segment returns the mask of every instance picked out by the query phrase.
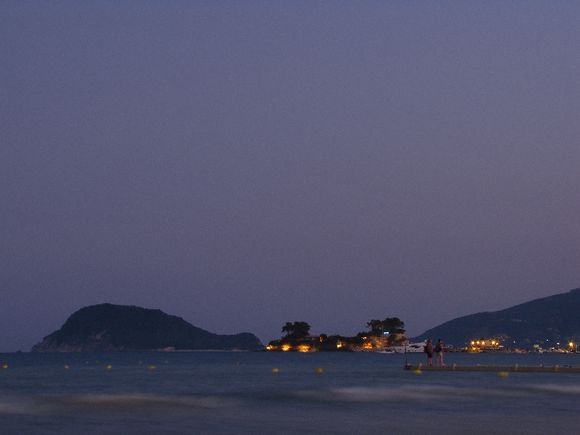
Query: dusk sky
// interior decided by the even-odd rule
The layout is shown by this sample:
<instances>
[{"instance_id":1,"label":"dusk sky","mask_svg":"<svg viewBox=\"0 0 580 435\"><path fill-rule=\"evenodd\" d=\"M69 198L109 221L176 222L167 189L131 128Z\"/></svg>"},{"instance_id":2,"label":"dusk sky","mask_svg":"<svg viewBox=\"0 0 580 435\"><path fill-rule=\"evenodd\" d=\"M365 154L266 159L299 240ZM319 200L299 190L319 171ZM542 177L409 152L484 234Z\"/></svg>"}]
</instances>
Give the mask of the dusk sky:
<instances>
[{"instance_id":1,"label":"dusk sky","mask_svg":"<svg viewBox=\"0 0 580 435\"><path fill-rule=\"evenodd\" d=\"M0 351L28 350L82 306L105 302L157 308L216 333L254 332L264 341L278 337L285 321L307 320L315 333L356 334L371 318L401 317L411 336L458 316L493 310L580 287L580 3L571 1L326 1L112 1L28 2L3 0L0 9Z\"/></svg>"}]
</instances>

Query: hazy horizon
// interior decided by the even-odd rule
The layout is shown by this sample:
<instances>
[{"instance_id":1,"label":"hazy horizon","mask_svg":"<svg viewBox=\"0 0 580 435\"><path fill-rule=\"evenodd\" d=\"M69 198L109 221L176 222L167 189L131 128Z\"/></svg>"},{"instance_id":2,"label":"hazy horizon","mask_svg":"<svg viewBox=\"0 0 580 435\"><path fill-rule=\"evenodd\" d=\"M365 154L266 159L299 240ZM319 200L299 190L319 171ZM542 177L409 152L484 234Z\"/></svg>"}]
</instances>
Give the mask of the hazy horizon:
<instances>
[{"instance_id":1,"label":"hazy horizon","mask_svg":"<svg viewBox=\"0 0 580 435\"><path fill-rule=\"evenodd\" d=\"M580 55L580 4L571 2L291 2L176 2L1 2L0 7L0 189L0 331L0 351L28 350L83 306L106 302L160 309L217 334L251 331L264 341L277 337L284 321L309 321L314 332L357 333L372 318L400 317L412 336L458 316L495 310L580 287Z\"/></svg>"}]
</instances>

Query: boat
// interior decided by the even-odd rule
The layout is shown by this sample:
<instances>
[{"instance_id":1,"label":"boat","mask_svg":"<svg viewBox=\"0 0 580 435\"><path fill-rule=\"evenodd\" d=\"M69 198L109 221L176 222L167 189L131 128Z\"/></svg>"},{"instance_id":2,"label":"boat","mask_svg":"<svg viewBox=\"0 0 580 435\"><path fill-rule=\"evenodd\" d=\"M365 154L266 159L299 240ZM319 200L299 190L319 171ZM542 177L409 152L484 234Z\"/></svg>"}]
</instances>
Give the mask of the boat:
<instances>
[{"instance_id":1,"label":"boat","mask_svg":"<svg viewBox=\"0 0 580 435\"><path fill-rule=\"evenodd\" d=\"M385 354L393 354L398 353L392 348L386 348L375 351L374 353Z\"/></svg>"},{"instance_id":2,"label":"boat","mask_svg":"<svg viewBox=\"0 0 580 435\"><path fill-rule=\"evenodd\" d=\"M423 353L426 342L417 342L415 343L407 343L403 345L397 346L392 346L389 348L395 351L393 352L400 353Z\"/></svg>"}]
</instances>

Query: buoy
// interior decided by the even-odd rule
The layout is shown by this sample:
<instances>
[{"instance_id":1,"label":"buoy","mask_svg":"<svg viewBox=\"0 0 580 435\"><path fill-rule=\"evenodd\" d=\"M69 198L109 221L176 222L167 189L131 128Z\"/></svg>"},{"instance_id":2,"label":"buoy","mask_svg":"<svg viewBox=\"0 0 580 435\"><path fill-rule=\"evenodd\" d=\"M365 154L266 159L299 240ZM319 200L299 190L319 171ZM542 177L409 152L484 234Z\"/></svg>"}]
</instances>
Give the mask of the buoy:
<instances>
[{"instance_id":1,"label":"buoy","mask_svg":"<svg viewBox=\"0 0 580 435\"><path fill-rule=\"evenodd\" d=\"M106 370L112 370L112 365L110 364L106 366Z\"/></svg>"},{"instance_id":2,"label":"buoy","mask_svg":"<svg viewBox=\"0 0 580 435\"><path fill-rule=\"evenodd\" d=\"M154 370L158 367L157 366L153 364L149 364L151 365L148 365L148 369L150 370Z\"/></svg>"},{"instance_id":3,"label":"buoy","mask_svg":"<svg viewBox=\"0 0 580 435\"><path fill-rule=\"evenodd\" d=\"M318 367L315 369L315 373L318 374L318 375L323 373L325 371L322 368Z\"/></svg>"},{"instance_id":4,"label":"buoy","mask_svg":"<svg viewBox=\"0 0 580 435\"><path fill-rule=\"evenodd\" d=\"M509 372L505 371L500 371L499 373L498 371L498 376L502 378L507 378L509 376Z\"/></svg>"},{"instance_id":5,"label":"buoy","mask_svg":"<svg viewBox=\"0 0 580 435\"><path fill-rule=\"evenodd\" d=\"M279 368L275 367L273 368L272 368L271 372L273 373L277 373L279 372Z\"/></svg>"},{"instance_id":6,"label":"buoy","mask_svg":"<svg viewBox=\"0 0 580 435\"><path fill-rule=\"evenodd\" d=\"M416 369L412 372L416 375L420 375L422 374L422 370L418 368Z\"/></svg>"},{"instance_id":7,"label":"buoy","mask_svg":"<svg viewBox=\"0 0 580 435\"><path fill-rule=\"evenodd\" d=\"M69 370L70 368L71 367L67 364L65 364L64 367L65 370Z\"/></svg>"},{"instance_id":8,"label":"buoy","mask_svg":"<svg viewBox=\"0 0 580 435\"><path fill-rule=\"evenodd\" d=\"M9 367L10 366L6 363L3 363L1 367L3 368L1 369L8 369Z\"/></svg>"}]
</instances>

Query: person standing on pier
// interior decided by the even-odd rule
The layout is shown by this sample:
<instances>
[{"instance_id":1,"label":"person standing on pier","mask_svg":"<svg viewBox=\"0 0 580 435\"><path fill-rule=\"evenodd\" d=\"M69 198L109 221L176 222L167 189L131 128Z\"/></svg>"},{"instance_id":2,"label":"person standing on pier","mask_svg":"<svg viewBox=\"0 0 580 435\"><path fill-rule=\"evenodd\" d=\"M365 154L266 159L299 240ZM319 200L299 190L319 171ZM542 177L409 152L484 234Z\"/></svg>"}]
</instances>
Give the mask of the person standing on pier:
<instances>
[{"instance_id":1,"label":"person standing on pier","mask_svg":"<svg viewBox=\"0 0 580 435\"><path fill-rule=\"evenodd\" d=\"M432 342L430 338L428 338L424 347L424 351L427 355L427 362L428 366L432 366L433 348Z\"/></svg>"},{"instance_id":2,"label":"person standing on pier","mask_svg":"<svg viewBox=\"0 0 580 435\"><path fill-rule=\"evenodd\" d=\"M440 367L445 366L443 359L444 345L443 341L440 339L438 339L434 349L436 353L437 359L437 363Z\"/></svg>"}]
</instances>

